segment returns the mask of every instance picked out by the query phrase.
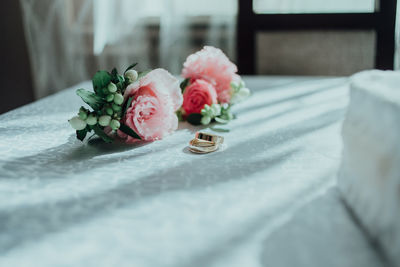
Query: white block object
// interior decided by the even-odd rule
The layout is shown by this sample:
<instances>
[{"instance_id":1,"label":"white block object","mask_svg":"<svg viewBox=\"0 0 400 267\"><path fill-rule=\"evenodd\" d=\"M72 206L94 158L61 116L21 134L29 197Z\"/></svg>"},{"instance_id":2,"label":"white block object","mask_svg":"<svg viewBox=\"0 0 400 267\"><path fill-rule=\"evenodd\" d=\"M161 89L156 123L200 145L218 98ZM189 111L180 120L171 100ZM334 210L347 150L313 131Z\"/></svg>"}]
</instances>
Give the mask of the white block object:
<instances>
[{"instance_id":1,"label":"white block object","mask_svg":"<svg viewBox=\"0 0 400 267\"><path fill-rule=\"evenodd\" d=\"M383 71L373 70L358 73L351 77L350 92L350 102L348 110L343 126L342 132L344 145L342 161L338 177L338 185L345 199L367 231L380 244L389 260L396 266L400 266L400 71Z\"/></svg>"}]
</instances>

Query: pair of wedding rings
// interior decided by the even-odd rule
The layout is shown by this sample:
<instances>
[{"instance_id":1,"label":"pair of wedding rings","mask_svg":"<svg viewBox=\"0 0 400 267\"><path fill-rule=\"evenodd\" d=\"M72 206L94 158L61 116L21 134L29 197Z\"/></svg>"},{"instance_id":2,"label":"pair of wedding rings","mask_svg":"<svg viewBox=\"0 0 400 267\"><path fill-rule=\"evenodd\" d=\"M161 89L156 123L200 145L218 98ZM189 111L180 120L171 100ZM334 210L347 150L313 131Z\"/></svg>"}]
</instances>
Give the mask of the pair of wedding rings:
<instances>
[{"instance_id":1,"label":"pair of wedding rings","mask_svg":"<svg viewBox=\"0 0 400 267\"><path fill-rule=\"evenodd\" d=\"M194 140L193 138L189 143L189 150L194 153L200 153L198 154L208 153L216 151L219 147L219 146L223 144L224 140L224 138L220 136L207 133L200 132L196 132Z\"/></svg>"}]
</instances>

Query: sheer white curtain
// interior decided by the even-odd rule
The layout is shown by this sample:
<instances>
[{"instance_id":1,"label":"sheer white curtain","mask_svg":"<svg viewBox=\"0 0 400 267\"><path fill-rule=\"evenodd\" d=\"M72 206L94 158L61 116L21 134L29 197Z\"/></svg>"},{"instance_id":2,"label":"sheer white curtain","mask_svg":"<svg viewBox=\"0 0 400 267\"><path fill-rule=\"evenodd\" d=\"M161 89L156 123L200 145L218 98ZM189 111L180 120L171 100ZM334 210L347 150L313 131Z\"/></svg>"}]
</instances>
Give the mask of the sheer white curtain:
<instances>
[{"instance_id":1,"label":"sheer white curtain","mask_svg":"<svg viewBox=\"0 0 400 267\"><path fill-rule=\"evenodd\" d=\"M80 81L88 79L98 69L109 69L115 66L121 69L133 62L139 62L142 69L153 68L159 66L163 67L175 74L179 74L183 61L189 53L193 52L203 45L208 44L220 47L234 60L235 26L237 7L237 0L148 0L144 1L130 0L20 0L22 6L26 37L28 44L34 80L35 94L38 98L60 90Z\"/></svg>"}]
</instances>

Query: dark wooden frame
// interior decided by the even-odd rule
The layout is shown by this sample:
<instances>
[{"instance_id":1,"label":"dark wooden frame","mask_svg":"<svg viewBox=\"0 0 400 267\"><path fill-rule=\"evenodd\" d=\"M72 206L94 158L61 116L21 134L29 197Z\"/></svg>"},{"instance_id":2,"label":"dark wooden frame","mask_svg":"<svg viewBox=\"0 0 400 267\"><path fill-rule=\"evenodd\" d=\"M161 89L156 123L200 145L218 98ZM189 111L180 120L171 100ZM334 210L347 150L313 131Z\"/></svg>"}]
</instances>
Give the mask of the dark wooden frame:
<instances>
[{"instance_id":1,"label":"dark wooden frame","mask_svg":"<svg viewBox=\"0 0 400 267\"><path fill-rule=\"evenodd\" d=\"M378 10L373 13L340 13L318 14L257 14L253 12L253 0L238 0L237 43L237 57L239 69L241 74L255 74L256 43L256 33L261 31L300 30L376 30L376 40L375 67L378 69L393 69L394 64L395 38L396 0L382 0L380 1Z\"/></svg>"}]
</instances>

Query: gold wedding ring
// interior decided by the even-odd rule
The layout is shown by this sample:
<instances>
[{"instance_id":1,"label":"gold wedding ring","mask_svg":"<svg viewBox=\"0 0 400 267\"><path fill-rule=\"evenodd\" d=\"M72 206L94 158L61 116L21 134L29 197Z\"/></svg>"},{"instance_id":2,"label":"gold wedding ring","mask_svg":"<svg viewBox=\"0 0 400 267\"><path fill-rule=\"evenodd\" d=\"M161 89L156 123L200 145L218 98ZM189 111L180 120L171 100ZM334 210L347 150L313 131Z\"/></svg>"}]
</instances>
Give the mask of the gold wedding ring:
<instances>
[{"instance_id":1,"label":"gold wedding ring","mask_svg":"<svg viewBox=\"0 0 400 267\"><path fill-rule=\"evenodd\" d=\"M196 132L194 140L193 138L189 143L189 150L194 153L200 153L200 154L213 152L217 150L222 143L224 142L224 138L223 137L207 133L200 132Z\"/></svg>"},{"instance_id":2,"label":"gold wedding ring","mask_svg":"<svg viewBox=\"0 0 400 267\"><path fill-rule=\"evenodd\" d=\"M207 141L195 138L196 139L192 139L189 144L192 146L201 147L208 147L215 146L216 144L215 142Z\"/></svg>"},{"instance_id":3,"label":"gold wedding ring","mask_svg":"<svg viewBox=\"0 0 400 267\"><path fill-rule=\"evenodd\" d=\"M222 144L224 142L224 138L221 136L211 134L207 133L200 132L196 132L195 137L196 138L202 140L214 142L220 144Z\"/></svg>"},{"instance_id":4,"label":"gold wedding ring","mask_svg":"<svg viewBox=\"0 0 400 267\"><path fill-rule=\"evenodd\" d=\"M218 148L218 146L206 147L197 147L189 146L189 150L194 153L200 154L204 154L213 152L217 150Z\"/></svg>"}]
</instances>

